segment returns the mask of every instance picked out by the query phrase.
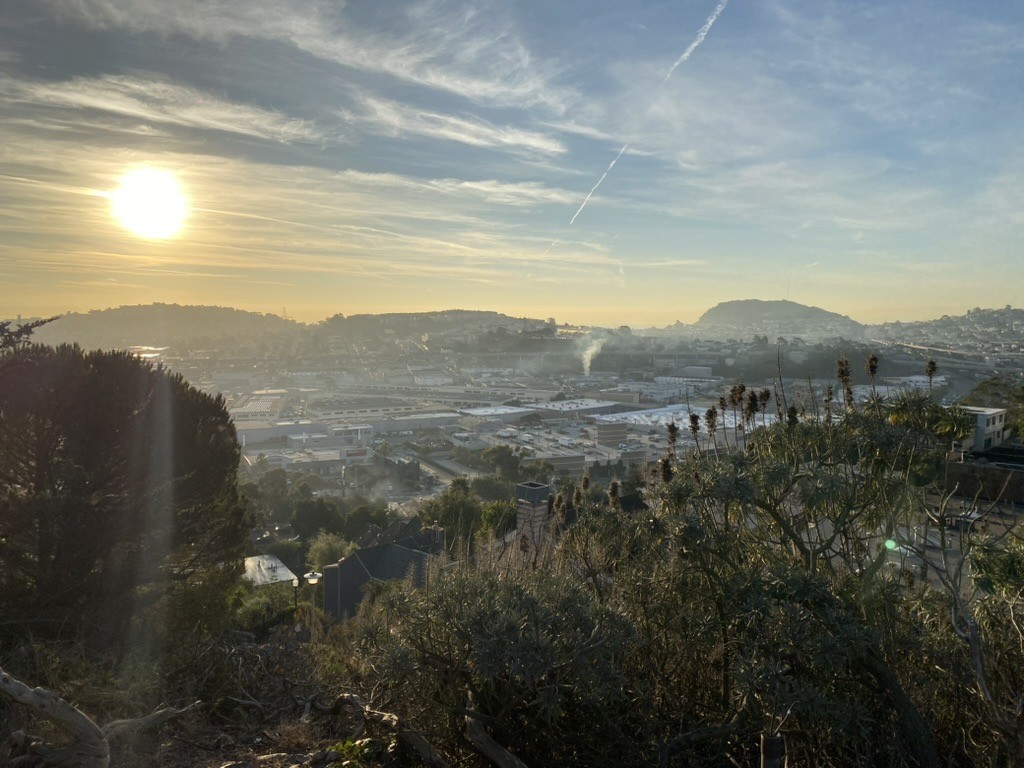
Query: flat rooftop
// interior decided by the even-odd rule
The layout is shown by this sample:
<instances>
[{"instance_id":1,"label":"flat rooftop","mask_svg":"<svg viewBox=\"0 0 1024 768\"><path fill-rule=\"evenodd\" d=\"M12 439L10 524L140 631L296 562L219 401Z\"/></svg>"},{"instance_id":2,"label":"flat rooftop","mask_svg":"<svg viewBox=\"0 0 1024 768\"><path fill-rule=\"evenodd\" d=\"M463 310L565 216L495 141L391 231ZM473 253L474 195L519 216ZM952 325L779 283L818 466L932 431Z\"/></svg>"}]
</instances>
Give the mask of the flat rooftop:
<instances>
[{"instance_id":1,"label":"flat rooftop","mask_svg":"<svg viewBox=\"0 0 1024 768\"><path fill-rule=\"evenodd\" d=\"M427 413L405 414L391 416L387 417L387 422L392 423L390 422L414 421L428 419L451 419L458 416L458 413L449 411L451 412L437 412Z\"/></svg>"},{"instance_id":2,"label":"flat rooftop","mask_svg":"<svg viewBox=\"0 0 1024 768\"><path fill-rule=\"evenodd\" d=\"M615 401L608 401L585 398L579 399L571 399L532 404L529 409L536 410L541 410L555 412L574 412L604 408L616 407L622 404Z\"/></svg>"},{"instance_id":3,"label":"flat rooftop","mask_svg":"<svg viewBox=\"0 0 1024 768\"><path fill-rule=\"evenodd\" d=\"M531 408L518 407L512 406L495 406L493 407L488 407L459 409L458 413L468 416L485 418L490 417L501 416L524 415L532 412Z\"/></svg>"},{"instance_id":4,"label":"flat rooftop","mask_svg":"<svg viewBox=\"0 0 1024 768\"><path fill-rule=\"evenodd\" d=\"M409 401L389 397L377 396L369 396L365 397L325 398L310 402L306 407L311 411L336 410L362 410L372 408L394 407L409 406Z\"/></svg>"},{"instance_id":5,"label":"flat rooftop","mask_svg":"<svg viewBox=\"0 0 1024 768\"><path fill-rule=\"evenodd\" d=\"M278 557L270 555L260 555L246 558L245 557L243 578L256 586L262 586L277 583L290 582L296 577Z\"/></svg>"},{"instance_id":6,"label":"flat rooftop","mask_svg":"<svg viewBox=\"0 0 1024 768\"><path fill-rule=\"evenodd\" d=\"M685 432L689 432L690 412L700 416L700 430L706 432L704 417L706 409L695 405L675 404L659 408L597 416L593 417L594 422L607 423L623 422L636 427L662 427L673 421ZM718 411L718 426L730 429L735 428L738 422L742 423L742 417L730 409L725 412ZM774 413L759 414L755 420L755 428L762 425L762 416L766 424L774 423L776 417Z\"/></svg>"}]
</instances>

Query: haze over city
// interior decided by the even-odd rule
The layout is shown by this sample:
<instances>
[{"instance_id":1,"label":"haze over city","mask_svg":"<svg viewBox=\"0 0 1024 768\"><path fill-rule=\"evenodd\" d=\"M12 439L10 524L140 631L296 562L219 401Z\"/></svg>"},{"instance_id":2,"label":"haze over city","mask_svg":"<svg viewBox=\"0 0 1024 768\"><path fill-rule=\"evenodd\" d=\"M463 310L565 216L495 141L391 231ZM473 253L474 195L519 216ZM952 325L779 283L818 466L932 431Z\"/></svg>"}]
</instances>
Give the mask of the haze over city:
<instances>
[{"instance_id":1,"label":"haze over city","mask_svg":"<svg viewBox=\"0 0 1024 768\"><path fill-rule=\"evenodd\" d=\"M0 20L0 279L4 287L3 315L37 316L148 302L227 305L314 321L330 315L463 308L597 324L654 325L693 321L717 302L738 298L792 299L870 322L927 318L1019 302L1024 201L1024 81L1024 11L1015 4L838 2L458 2L289 4L272 0L8 0Z\"/></svg>"}]
</instances>

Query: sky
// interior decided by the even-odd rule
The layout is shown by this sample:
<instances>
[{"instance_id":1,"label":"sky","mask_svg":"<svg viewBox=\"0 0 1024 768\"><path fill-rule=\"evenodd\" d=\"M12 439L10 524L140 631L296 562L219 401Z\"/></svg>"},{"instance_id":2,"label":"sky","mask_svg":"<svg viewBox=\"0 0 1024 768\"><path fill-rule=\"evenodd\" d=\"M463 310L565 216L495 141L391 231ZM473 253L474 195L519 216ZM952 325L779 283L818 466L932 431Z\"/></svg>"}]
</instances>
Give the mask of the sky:
<instances>
[{"instance_id":1,"label":"sky","mask_svg":"<svg viewBox=\"0 0 1024 768\"><path fill-rule=\"evenodd\" d=\"M315 321L337 314L480 308L574 323L646 327L693 321L717 302L735 299L789 299L846 314L862 322L927 319L976 308L1019 304L1024 274L1024 5L1014 0L971 1L707 0L409 0L3 0L0 36L0 317L35 316L152 302L224 305ZM142 167L172 173L188 197L188 216L176 236L149 240L117 223L111 196L125 174Z\"/></svg>"}]
</instances>

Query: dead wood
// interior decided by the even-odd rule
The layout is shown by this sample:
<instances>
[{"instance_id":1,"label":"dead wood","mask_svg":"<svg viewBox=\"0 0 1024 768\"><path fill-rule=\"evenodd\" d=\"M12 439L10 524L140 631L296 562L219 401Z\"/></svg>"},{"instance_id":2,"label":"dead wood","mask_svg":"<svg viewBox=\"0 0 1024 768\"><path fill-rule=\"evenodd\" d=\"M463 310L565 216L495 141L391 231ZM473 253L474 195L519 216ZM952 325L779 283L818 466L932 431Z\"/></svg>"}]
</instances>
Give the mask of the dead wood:
<instances>
[{"instance_id":1,"label":"dead wood","mask_svg":"<svg viewBox=\"0 0 1024 768\"><path fill-rule=\"evenodd\" d=\"M526 764L491 737L486 731L481 720L481 715L475 711L471 697L467 705L467 712L465 720L468 737L477 750L493 763L500 768L529 768Z\"/></svg>"},{"instance_id":2,"label":"dead wood","mask_svg":"<svg viewBox=\"0 0 1024 768\"><path fill-rule=\"evenodd\" d=\"M118 720L110 722L101 729L102 733L109 742L136 733L151 730L198 707L203 702L197 701L183 708L175 708L169 707L158 710L144 717Z\"/></svg>"},{"instance_id":3,"label":"dead wood","mask_svg":"<svg viewBox=\"0 0 1024 768\"><path fill-rule=\"evenodd\" d=\"M110 760L110 741L135 733L155 728L193 709L201 702L179 709L165 708L144 717L113 721L102 729L86 715L52 691L38 687L33 689L0 669L0 692L55 723L70 734L72 738L68 744L58 747L21 732L13 733L9 741L15 753L9 763L15 768L26 768L38 766L52 766L56 768L108 768Z\"/></svg>"},{"instance_id":4,"label":"dead wood","mask_svg":"<svg viewBox=\"0 0 1024 768\"><path fill-rule=\"evenodd\" d=\"M365 729L365 720L372 720L386 726L395 733L400 743L413 750L424 763L435 768L448 768L447 763L420 732L409 728L397 715L372 709L359 697L353 694L343 694L337 697L331 708L331 712L338 712L343 704L354 708L361 721L353 738L360 736Z\"/></svg>"}]
</instances>

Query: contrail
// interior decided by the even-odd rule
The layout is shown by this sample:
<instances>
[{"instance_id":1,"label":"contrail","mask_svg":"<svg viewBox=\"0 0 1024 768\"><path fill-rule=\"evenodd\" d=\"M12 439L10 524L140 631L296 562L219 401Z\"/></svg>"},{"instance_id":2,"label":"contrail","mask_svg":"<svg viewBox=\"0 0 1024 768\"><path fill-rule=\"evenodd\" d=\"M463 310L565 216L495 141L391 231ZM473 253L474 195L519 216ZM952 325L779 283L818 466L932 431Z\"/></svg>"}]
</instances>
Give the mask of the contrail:
<instances>
[{"instance_id":1,"label":"contrail","mask_svg":"<svg viewBox=\"0 0 1024 768\"><path fill-rule=\"evenodd\" d=\"M40 186L59 191L69 193L95 197L108 197L108 192L91 188L64 184L37 179L30 178L6 174L0 174L0 179L3 179L18 183L35 186Z\"/></svg>"},{"instance_id":2,"label":"contrail","mask_svg":"<svg viewBox=\"0 0 1024 768\"><path fill-rule=\"evenodd\" d=\"M547 256L550 251L557 245L558 245L560 241L556 239L550 243L541 256L542 259Z\"/></svg>"},{"instance_id":3,"label":"contrail","mask_svg":"<svg viewBox=\"0 0 1024 768\"><path fill-rule=\"evenodd\" d=\"M585 207L595 192L608 175L623 154L629 146L629 141L622 147L593 187L587 195L575 213L570 220L569 225L572 226L575 220Z\"/></svg>"},{"instance_id":4,"label":"contrail","mask_svg":"<svg viewBox=\"0 0 1024 768\"><path fill-rule=\"evenodd\" d=\"M662 89L666 86L676 69L682 64L687 61L704 40L715 22L724 10L728 4L729 0L721 0L712 13L698 32L695 38L669 69L660 85ZM569 226L573 225L576 219L584 209L594 194L609 174L617 162L628 148L631 142L626 142L590 191L569 221ZM547 249L550 250L554 243Z\"/></svg>"},{"instance_id":5,"label":"contrail","mask_svg":"<svg viewBox=\"0 0 1024 768\"><path fill-rule=\"evenodd\" d=\"M728 4L729 0L722 0L715 9L698 32L696 37L670 68L661 84L662 88L666 85L674 72L681 64L687 61L696 49L704 40L715 22L719 16L724 10Z\"/></svg>"}]
</instances>

